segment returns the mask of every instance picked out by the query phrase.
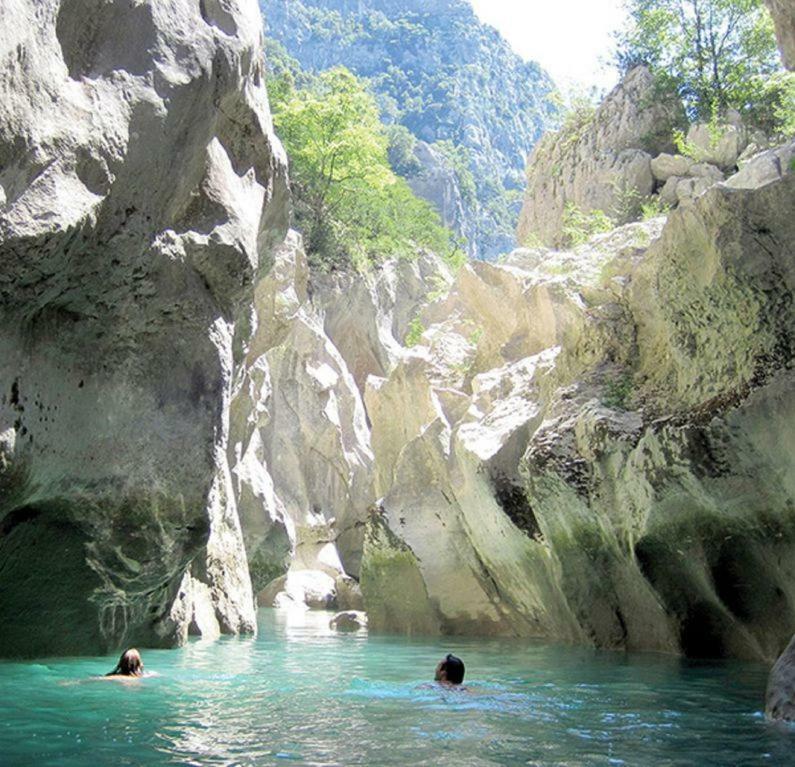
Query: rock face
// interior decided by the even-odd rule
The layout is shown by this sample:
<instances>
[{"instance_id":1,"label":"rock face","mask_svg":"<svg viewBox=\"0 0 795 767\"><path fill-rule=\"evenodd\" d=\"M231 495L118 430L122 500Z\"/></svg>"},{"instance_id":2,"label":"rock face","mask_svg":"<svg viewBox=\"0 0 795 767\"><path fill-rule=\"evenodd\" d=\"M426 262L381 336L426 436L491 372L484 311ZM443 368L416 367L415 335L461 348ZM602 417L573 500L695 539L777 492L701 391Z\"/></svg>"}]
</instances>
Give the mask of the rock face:
<instances>
[{"instance_id":1,"label":"rock face","mask_svg":"<svg viewBox=\"0 0 795 767\"><path fill-rule=\"evenodd\" d=\"M431 203L440 216L444 225L465 238L468 244L468 252L473 257L477 255L477 232L462 192L457 174L443 155L431 145L423 141L418 141L414 151L414 155L417 165L421 170L407 177L409 185L415 194ZM510 239L505 250L511 250Z\"/></svg>"},{"instance_id":2,"label":"rock face","mask_svg":"<svg viewBox=\"0 0 795 767\"><path fill-rule=\"evenodd\" d=\"M766 694L765 715L769 720L791 722L795 721L795 636L776 662L770 674Z\"/></svg>"},{"instance_id":3,"label":"rock face","mask_svg":"<svg viewBox=\"0 0 795 767\"><path fill-rule=\"evenodd\" d=\"M547 134L534 149L528 161L527 174L528 183L517 233L520 244L533 238L554 247L563 244L562 230L567 205L586 212L600 210L622 224L632 218L631 202L652 194L655 185L651 162L654 156L670 149L673 129L683 121L682 106L674 100L661 99L655 92L653 77L647 68L637 67L616 87L593 113L583 113L559 133Z\"/></svg>"},{"instance_id":4,"label":"rock face","mask_svg":"<svg viewBox=\"0 0 795 767\"><path fill-rule=\"evenodd\" d=\"M276 251L272 272L258 286L255 297L256 327L246 361L246 374L232 408L232 451L236 457L232 470L240 497L239 508L256 591L290 567L285 593L297 602L306 602L302 595L328 593L330 602L336 595L335 579L347 573L358 576L362 550L364 517L372 499L370 438L361 396L347 365L325 332L321 318L308 302L308 268L299 236L292 232L283 246Z\"/></svg>"},{"instance_id":5,"label":"rock face","mask_svg":"<svg viewBox=\"0 0 795 767\"><path fill-rule=\"evenodd\" d=\"M189 630L210 634L254 629L253 602L227 455L231 389L247 334L246 309L272 243L284 237L287 209L284 156L272 132L263 83L259 8L247 0L226 3L21 0L0 9L0 89L4 94L0 125L0 559L0 654L84 653L110 650L127 643L168 644L184 640Z\"/></svg>"},{"instance_id":6,"label":"rock face","mask_svg":"<svg viewBox=\"0 0 795 767\"><path fill-rule=\"evenodd\" d=\"M235 491L255 591L264 606L359 609L363 606L359 583L366 519L375 498L372 446L362 395L368 375L386 375L405 352L402 342L419 306L426 302L429 292L446 288L453 279L448 269L437 259L426 254L415 261L390 262L373 275L330 274L310 276L300 238L294 231L275 252L272 270L256 289L254 332L232 406L230 448Z\"/></svg>"},{"instance_id":7,"label":"rock face","mask_svg":"<svg viewBox=\"0 0 795 767\"><path fill-rule=\"evenodd\" d=\"M683 107L676 97L662 97L649 70L637 66L592 114L586 110L576 115L558 132L547 134L528 159L528 185L517 233L520 244L563 247L578 243L588 235L612 225L640 220L643 216L691 204L698 197L770 146L770 141L761 131L749 129L736 111L728 110L719 124L694 123L687 128ZM669 152L677 131L676 145L683 155Z\"/></svg>"},{"instance_id":8,"label":"rock face","mask_svg":"<svg viewBox=\"0 0 795 767\"><path fill-rule=\"evenodd\" d=\"M613 648L654 650L692 655L773 659L795 628L793 482L792 289L792 145L756 155L723 184L707 177L710 188L671 214L600 235L573 252L520 249L498 264L474 262L453 277L432 256L391 264L364 278L341 274L307 278L299 244L282 249L258 296L258 327L248 360L249 371L268 370L269 382L251 412L259 413L250 448L236 453L261 456L257 470L276 498L273 516L262 515L262 506L239 504L251 560L267 562L277 540L282 576L260 593L264 604L332 609L367 609L370 630L413 634L450 633L546 637ZM300 462L314 444L323 446L311 469ZM281 389L290 405L282 416L273 393ZM359 407L366 413L366 428L357 428Z\"/></svg>"},{"instance_id":9,"label":"rock face","mask_svg":"<svg viewBox=\"0 0 795 767\"><path fill-rule=\"evenodd\" d=\"M462 269L448 295L431 302L419 313L425 328L420 345L406 352L387 376L368 378L365 401L372 428L376 493L382 500L369 517L360 579L372 630L548 636L605 647L679 652L691 656L774 657L795 629L793 482L793 381L792 242L795 178L786 165L776 179L746 168L745 179L766 179L758 186L732 180L715 186L668 218L633 224L597 238L573 253L519 250L499 265L475 264ZM750 163L770 166L763 154Z\"/></svg>"},{"instance_id":10,"label":"rock face","mask_svg":"<svg viewBox=\"0 0 795 767\"><path fill-rule=\"evenodd\" d=\"M765 0L775 22L776 33L783 60L786 67L791 70L795 69L795 2L791 0Z\"/></svg>"},{"instance_id":11,"label":"rock face","mask_svg":"<svg viewBox=\"0 0 795 767\"><path fill-rule=\"evenodd\" d=\"M341 64L369 80L379 96L386 122L400 122L427 146L446 140L468 151L476 186L475 199L463 199L463 215L457 212L452 219L458 233L468 238L471 257L491 259L514 248L518 206L512 198L524 188L524 167L527 154L547 128L557 120L556 108L549 97L554 89L550 78L534 63L523 62L495 30L479 21L468 0L283 0L260 0L267 26L267 34L282 43L305 69L317 71ZM447 203L461 192L449 189L450 167L443 185L409 177L412 186L434 204L443 216L451 214ZM439 180L439 158L422 153L422 174Z\"/></svg>"}]
</instances>

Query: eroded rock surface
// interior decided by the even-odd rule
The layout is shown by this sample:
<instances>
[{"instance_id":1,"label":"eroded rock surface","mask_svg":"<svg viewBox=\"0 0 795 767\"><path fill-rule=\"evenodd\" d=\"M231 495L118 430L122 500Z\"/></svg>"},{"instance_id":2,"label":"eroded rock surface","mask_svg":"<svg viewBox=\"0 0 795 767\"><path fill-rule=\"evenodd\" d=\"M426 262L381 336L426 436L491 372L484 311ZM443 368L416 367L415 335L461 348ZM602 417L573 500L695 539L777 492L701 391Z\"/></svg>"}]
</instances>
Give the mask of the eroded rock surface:
<instances>
[{"instance_id":1,"label":"eroded rock surface","mask_svg":"<svg viewBox=\"0 0 795 767\"><path fill-rule=\"evenodd\" d=\"M795 636L773 666L769 678L766 692L765 709L765 716L772 721L778 721L791 722L795 721Z\"/></svg>"},{"instance_id":2,"label":"eroded rock surface","mask_svg":"<svg viewBox=\"0 0 795 767\"><path fill-rule=\"evenodd\" d=\"M270 605L287 600L317 608L332 608L345 601L345 595L338 602L337 590L350 592L345 576L358 576L362 553L365 515L373 497L370 435L360 392L343 357L324 330L323 317L309 300L308 268L300 237L291 232L283 246L277 249L270 274L257 287L255 298L256 329L246 359L246 370L232 408L232 470L240 498L239 509L256 592L261 590L260 603Z\"/></svg>"},{"instance_id":3,"label":"eroded rock surface","mask_svg":"<svg viewBox=\"0 0 795 767\"><path fill-rule=\"evenodd\" d=\"M535 239L546 245L559 246L564 242L563 226L567 205L583 211L600 210L620 223L631 220L633 202L651 195L655 185L651 164L653 156L672 150L672 130L683 121L683 110L676 100L663 98L656 92L652 74L644 67L635 67L592 114L583 113L559 133L548 133L535 147L529 157L527 171L528 183L518 227L518 239L521 245Z\"/></svg>"},{"instance_id":4,"label":"eroded rock surface","mask_svg":"<svg viewBox=\"0 0 795 767\"><path fill-rule=\"evenodd\" d=\"M261 57L261 22L255 1L222 3L20 0L0 8L0 89L4 94L0 126L0 512L0 654L84 653L117 648L121 643L166 644L182 641L189 632L245 631L254 629L253 601L227 458L228 413L238 350L246 341L246 309L272 243L284 237L287 209L284 156L271 131Z\"/></svg>"},{"instance_id":5,"label":"eroded rock surface","mask_svg":"<svg viewBox=\"0 0 795 767\"><path fill-rule=\"evenodd\" d=\"M770 156L760 155L734 179L718 184L669 217L623 227L569 253L541 249L517 251L500 264L465 266L447 296L432 301L420 312L425 328L420 346L407 351L388 376L369 379L365 399L371 424L379 507L370 514L361 579L371 630L463 632L545 636L609 647L679 652L692 656L775 657L795 628L793 478L792 286L793 180L788 164L776 163L781 175L770 174Z\"/></svg>"},{"instance_id":6,"label":"eroded rock surface","mask_svg":"<svg viewBox=\"0 0 795 767\"><path fill-rule=\"evenodd\" d=\"M785 66L791 70L795 69L795 0L765 0L774 20L779 46Z\"/></svg>"}]
</instances>

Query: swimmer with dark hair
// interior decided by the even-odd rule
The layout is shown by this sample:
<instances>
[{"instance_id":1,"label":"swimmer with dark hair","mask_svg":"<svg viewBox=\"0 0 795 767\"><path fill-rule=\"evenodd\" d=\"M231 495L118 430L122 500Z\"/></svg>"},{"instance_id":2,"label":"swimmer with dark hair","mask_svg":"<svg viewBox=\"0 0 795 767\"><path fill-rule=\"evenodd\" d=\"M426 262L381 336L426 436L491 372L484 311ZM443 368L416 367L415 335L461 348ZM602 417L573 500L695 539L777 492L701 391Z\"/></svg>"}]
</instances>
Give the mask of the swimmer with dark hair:
<instances>
[{"instance_id":1,"label":"swimmer with dark hair","mask_svg":"<svg viewBox=\"0 0 795 767\"><path fill-rule=\"evenodd\" d=\"M451 686L456 686L463 683L465 672L465 665L461 659L451 654L447 654L445 658L437 665L435 672L435 681L444 685Z\"/></svg>"},{"instance_id":2,"label":"swimmer with dark hair","mask_svg":"<svg viewBox=\"0 0 795 767\"><path fill-rule=\"evenodd\" d=\"M105 675L106 677L137 678L144 676L144 667L140 653L137 649L131 648L123 652L114 670Z\"/></svg>"}]
</instances>

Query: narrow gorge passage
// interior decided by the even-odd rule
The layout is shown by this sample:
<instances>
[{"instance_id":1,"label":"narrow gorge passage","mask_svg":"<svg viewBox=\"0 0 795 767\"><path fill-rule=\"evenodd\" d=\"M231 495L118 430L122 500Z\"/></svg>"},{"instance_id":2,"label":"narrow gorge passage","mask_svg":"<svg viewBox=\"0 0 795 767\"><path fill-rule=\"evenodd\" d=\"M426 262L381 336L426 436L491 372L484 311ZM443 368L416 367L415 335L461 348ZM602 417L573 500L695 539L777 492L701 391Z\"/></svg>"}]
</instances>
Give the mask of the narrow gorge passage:
<instances>
[{"instance_id":1,"label":"narrow gorge passage","mask_svg":"<svg viewBox=\"0 0 795 767\"><path fill-rule=\"evenodd\" d=\"M573 45L575 0L554 7L506 0L511 26L490 27L479 0L18 0L0 5L0 762L12 764L407 764L787 764L792 734L768 720L795 720L795 89L793 0L628 0L614 29L592 29L608 68L578 89L552 77L560 65L537 40L539 29L582 70L589 52ZM449 652L466 662L464 690L433 671ZM108 674L122 651L143 660L145 674ZM608 0L594 0L588 13L611 13ZM539 56L514 36L521 25Z\"/></svg>"}]
</instances>

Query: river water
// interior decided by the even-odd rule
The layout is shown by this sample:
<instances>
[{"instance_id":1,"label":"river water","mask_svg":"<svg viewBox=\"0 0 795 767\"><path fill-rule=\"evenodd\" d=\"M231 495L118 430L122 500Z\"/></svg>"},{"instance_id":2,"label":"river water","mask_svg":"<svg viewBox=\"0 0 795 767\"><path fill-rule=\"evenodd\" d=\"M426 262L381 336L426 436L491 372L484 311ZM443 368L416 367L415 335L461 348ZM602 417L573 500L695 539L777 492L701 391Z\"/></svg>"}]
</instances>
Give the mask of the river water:
<instances>
[{"instance_id":1,"label":"river water","mask_svg":"<svg viewBox=\"0 0 795 767\"><path fill-rule=\"evenodd\" d=\"M731 662L684 662L674 658L643 654L628 655L523 641L464 638L426 639L334 634L328 630L328 614L261 610L259 637L192 643L183 649L144 651L145 668L159 675L129 683L90 680L115 665L115 657L51 659L34 662L0 662L0 765L46 765L103 767L107 765L459 765L638 765L644 767L670 765L795 765L795 731L766 724L761 711L767 669L760 665ZM467 664L467 690L454 691L427 684L440 657L450 650L460 655Z\"/></svg>"}]
</instances>

